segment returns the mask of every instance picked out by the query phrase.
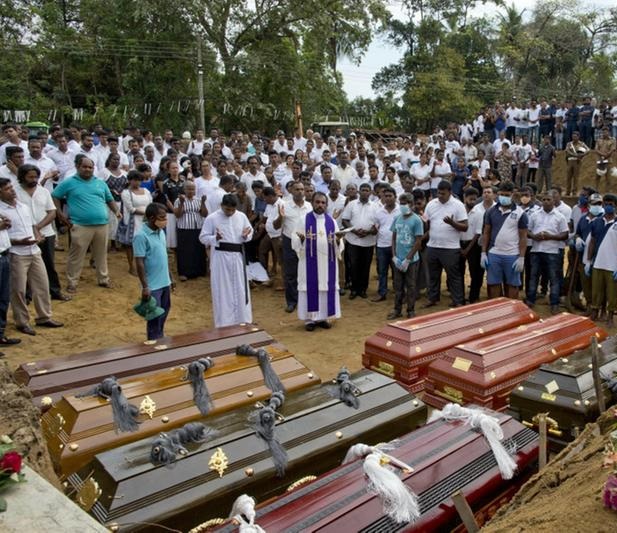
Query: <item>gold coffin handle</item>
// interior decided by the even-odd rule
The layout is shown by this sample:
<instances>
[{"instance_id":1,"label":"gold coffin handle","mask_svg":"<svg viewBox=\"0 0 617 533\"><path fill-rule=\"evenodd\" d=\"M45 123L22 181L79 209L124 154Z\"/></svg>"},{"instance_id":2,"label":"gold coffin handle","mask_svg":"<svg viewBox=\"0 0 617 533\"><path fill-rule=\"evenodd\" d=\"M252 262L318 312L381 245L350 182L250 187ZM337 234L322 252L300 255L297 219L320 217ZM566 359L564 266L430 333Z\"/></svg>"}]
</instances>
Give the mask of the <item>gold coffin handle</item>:
<instances>
[{"instance_id":1,"label":"gold coffin handle","mask_svg":"<svg viewBox=\"0 0 617 533\"><path fill-rule=\"evenodd\" d=\"M288 492L289 492L299 487L304 484L308 483L317 479L317 476L311 475L310 475L299 479L288 486L287 491Z\"/></svg>"}]
</instances>

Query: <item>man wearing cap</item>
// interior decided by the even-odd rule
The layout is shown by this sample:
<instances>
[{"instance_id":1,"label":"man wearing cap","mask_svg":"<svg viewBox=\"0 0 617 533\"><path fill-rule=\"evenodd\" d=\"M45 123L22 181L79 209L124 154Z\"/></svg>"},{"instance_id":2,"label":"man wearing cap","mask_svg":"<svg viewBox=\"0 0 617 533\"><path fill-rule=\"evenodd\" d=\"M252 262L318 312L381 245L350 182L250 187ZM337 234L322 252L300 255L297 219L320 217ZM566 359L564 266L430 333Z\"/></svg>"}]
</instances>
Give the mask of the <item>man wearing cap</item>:
<instances>
[{"instance_id":1,"label":"man wearing cap","mask_svg":"<svg viewBox=\"0 0 617 533\"><path fill-rule=\"evenodd\" d=\"M586 144L580 140L579 132L575 131L572 134L572 139L566 146L566 155L567 167L566 180L567 184L566 191L567 189L566 195L570 196L578 191L578 184L581 162L583 158L589 150Z\"/></svg>"}]
</instances>

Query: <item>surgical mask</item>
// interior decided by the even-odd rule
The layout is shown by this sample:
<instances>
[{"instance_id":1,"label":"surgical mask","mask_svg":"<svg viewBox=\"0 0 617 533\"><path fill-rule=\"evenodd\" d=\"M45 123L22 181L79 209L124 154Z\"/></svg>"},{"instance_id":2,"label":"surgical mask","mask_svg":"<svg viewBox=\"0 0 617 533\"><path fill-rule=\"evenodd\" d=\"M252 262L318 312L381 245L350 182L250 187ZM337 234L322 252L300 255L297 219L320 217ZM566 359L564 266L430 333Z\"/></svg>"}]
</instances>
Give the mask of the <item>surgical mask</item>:
<instances>
[{"instance_id":1,"label":"surgical mask","mask_svg":"<svg viewBox=\"0 0 617 533\"><path fill-rule=\"evenodd\" d=\"M589 209L590 213L595 216L599 216L604 214L604 210L601 205L591 205Z\"/></svg>"},{"instance_id":2,"label":"surgical mask","mask_svg":"<svg viewBox=\"0 0 617 533\"><path fill-rule=\"evenodd\" d=\"M511 197L499 195L498 198L499 204L503 206L510 206L512 201Z\"/></svg>"},{"instance_id":3,"label":"surgical mask","mask_svg":"<svg viewBox=\"0 0 617 533\"><path fill-rule=\"evenodd\" d=\"M604 213L610 215L615 213L615 206L611 205L612 204L608 204L604 206Z\"/></svg>"},{"instance_id":4,"label":"surgical mask","mask_svg":"<svg viewBox=\"0 0 617 533\"><path fill-rule=\"evenodd\" d=\"M411 212L411 208L407 205L401 205L399 209L400 209L400 214L404 216L406 216L410 214Z\"/></svg>"},{"instance_id":5,"label":"surgical mask","mask_svg":"<svg viewBox=\"0 0 617 533\"><path fill-rule=\"evenodd\" d=\"M588 204L588 197L583 195L580 195L578 201L579 206L584 206Z\"/></svg>"}]
</instances>

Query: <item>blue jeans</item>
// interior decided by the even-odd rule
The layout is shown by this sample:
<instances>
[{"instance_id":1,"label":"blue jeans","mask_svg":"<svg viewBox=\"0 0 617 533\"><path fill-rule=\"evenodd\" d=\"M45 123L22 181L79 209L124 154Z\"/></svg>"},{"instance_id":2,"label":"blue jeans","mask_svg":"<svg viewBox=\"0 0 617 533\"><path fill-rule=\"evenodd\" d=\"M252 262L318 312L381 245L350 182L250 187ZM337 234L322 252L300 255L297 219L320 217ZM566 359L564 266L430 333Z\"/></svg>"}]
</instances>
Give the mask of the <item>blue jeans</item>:
<instances>
[{"instance_id":1,"label":"blue jeans","mask_svg":"<svg viewBox=\"0 0 617 533\"><path fill-rule=\"evenodd\" d=\"M9 254L7 253L4 255L0 255L0 336L3 338L7 322L7 316L10 300L10 267Z\"/></svg>"},{"instance_id":2,"label":"blue jeans","mask_svg":"<svg viewBox=\"0 0 617 533\"><path fill-rule=\"evenodd\" d=\"M170 296L171 290L170 286L169 286L151 291L151 295L156 301L158 306L164 309L166 311L160 317L147 321L147 336L148 340L156 340L164 337L164 327L171 305L171 301Z\"/></svg>"},{"instance_id":3,"label":"blue jeans","mask_svg":"<svg viewBox=\"0 0 617 533\"><path fill-rule=\"evenodd\" d=\"M386 296L388 291L387 281L388 275L388 271L392 269L392 248L390 247L377 247L377 253L376 257L377 261L377 269L379 278L378 285L378 294L381 296Z\"/></svg>"},{"instance_id":4,"label":"blue jeans","mask_svg":"<svg viewBox=\"0 0 617 533\"><path fill-rule=\"evenodd\" d=\"M535 304L540 277L544 275L549 279L549 301L551 306L559 305L561 283L559 279L559 269L560 253L531 252L530 254L531 260L531 270L529 280L529 285L526 297L527 301L531 304Z\"/></svg>"}]
</instances>

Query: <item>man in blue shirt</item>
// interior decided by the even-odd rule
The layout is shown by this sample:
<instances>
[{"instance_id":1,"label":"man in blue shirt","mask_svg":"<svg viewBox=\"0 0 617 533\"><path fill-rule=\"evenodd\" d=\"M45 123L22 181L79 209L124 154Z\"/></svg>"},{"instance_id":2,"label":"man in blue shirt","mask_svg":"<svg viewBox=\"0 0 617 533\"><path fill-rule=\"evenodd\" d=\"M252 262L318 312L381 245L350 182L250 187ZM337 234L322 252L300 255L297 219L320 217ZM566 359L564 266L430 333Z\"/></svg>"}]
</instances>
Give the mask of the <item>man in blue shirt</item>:
<instances>
[{"instance_id":1,"label":"man in blue shirt","mask_svg":"<svg viewBox=\"0 0 617 533\"><path fill-rule=\"evenodd\" d=\"M141 231L134 236L133 243L133 251L135 259L137 272L142 288L141 296L143 301L147 301L153 296L158 306L164 309L164 314L147 322L147 340L155 340L164 337L164 327L171 305L170 296L172 284L169 272L166 240L164 229L167 223L167 215L165 207L161 204L152 203L146 207L145 217L147 222L142 227Z\"/></svg>"},{"instance_id":2,"label":"man in blue shirt","mask_svg":"<svg viewBox=\"0 0 617 533\"><path fill-rule=\"evenodd\" d=\"M419 253L424 233L423 223L419 216L412 212L414 201L412 194L405 193L399 196L400 213L393 221L391 226L392 236L392 252L394 268L393 282L395 294L394 310L387 316L388 320L393 320L402 316L403 301L406 293L407 309L407 318L415 317L416 283L417 273L419 262Z\"/></svg>"},{"instance_id":3,"label":"man in blue shirt","mask_svg":"<svg viewBox=\"0 0 617 533\"><path fill-rule=\"evenodd\" d=\"M52 194L58 218L61 223L67 225L71 230L71 243L68 255L66 269L68 282L67 292L76 293L85 256L89 246L92 251L92 258L95 264L98 285L107 288L112 288L108 275L107 258L108 234L108 207L119 220L122 215L115 203L108 187L105 182L94 177L94 162L87 157L83 157L77 164L77 174L60 182ZM66 200L68 211L68 218L63 214L61 200Z\"/></svg>"}]
</instances>

